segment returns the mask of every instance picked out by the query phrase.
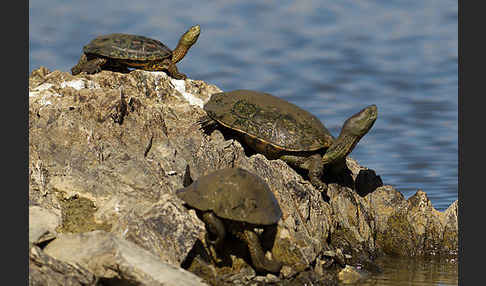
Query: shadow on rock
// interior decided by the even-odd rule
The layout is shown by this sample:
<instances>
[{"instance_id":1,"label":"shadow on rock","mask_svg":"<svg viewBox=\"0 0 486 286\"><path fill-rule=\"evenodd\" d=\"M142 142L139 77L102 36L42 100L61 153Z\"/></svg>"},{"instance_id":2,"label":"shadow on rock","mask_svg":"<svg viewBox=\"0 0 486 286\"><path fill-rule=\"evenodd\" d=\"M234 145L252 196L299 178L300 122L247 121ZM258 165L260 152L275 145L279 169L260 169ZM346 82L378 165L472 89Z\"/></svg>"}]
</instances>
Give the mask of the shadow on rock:
<instances>
[{"instance_id":1,"label":"shadow on rock","mask_svg":"<svg viewBox=\"0 0 486 286\"><path fill-rule=\"evenodd\" d=\"M362 197L363 197L372 192L377 188L383 186L383 184L382 180L380 176L376 175L375 171L371 169L363 169L365 170L360 170L355 181L354 189L355 189L358 194Z\"/></svg>"}]
</instances>

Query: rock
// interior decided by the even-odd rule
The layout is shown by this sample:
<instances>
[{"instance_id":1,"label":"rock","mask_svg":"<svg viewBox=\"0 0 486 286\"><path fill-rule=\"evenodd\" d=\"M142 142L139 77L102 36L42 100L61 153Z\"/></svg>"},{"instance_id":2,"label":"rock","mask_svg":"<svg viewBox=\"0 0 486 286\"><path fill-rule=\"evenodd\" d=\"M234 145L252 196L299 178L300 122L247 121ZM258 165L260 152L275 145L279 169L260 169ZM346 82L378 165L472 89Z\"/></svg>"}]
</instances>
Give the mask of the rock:
<instances>
[{"instance_id":1,"label":"rock","mask_svg":"<svg viewBox=\"0 0 486 286\"><path fill-rule=\"evenodd\" d=\"M185 268L198 276L203 278L205 282L211 285L225 286L234 285L233 281L229 282L225 281L222 276L218 274L216 267L209 262L199 257L195 257L191 262L189 266Z\"/></svg>"},{"instance_id":2,"label":"rock","mask_svg":"<svg viewBox=\"0 0 486 286\"><path fill-rule=\"evenodd\" d=\"M394 196L399 200L394 206L393 210L382 208L375 208L375 210L384 210L386 219L381 220L382 224L378 227L376 243L386 254L405 256L427 256L431 255L456 256L458 248L457 237L458 232L457 217L457 207L454 215L454 206L457 206L457 200L446 212L440 212L434 209L430 201L422 190L418 190L415 195L411 196L407 201L400 200L400 196Z\"/></svg>"},{"instance_id":3,"label":"rock","mask_svg":"<svg viewBox=\"0 0 486 286\"><path fill-rule=\"evenodd\" d=\"M457 258L458 252L459 241L458 240L459 236L458 217L458 202L457 200L447 208L443 213L441 222L444 227L443 235L442 248L442 253L453 258L453 259Z\"/></svg>"},{"instance_id":4,"label":"rock","mask_svg":"<svg viewBox=\"0 0 486 286\"><path fill-rule=\"evenodd\" d=\"M401 209L406 208L407 204L405 199L403 195L391 186L387 185L378 188L373 192L369 194L365 197L367 207L369 208L371 212L374 219L375 225L375 229L377 233L381 233L385 231L387 226L387 222L390 216L398 210Z\"/></svg>"},{"instance_id":5,"label":"rock","mask_svg":"<svg viewBox=\"0 0 486 286\"><path fill-rule=\"evenodd\" d=\"M45 253L57 259L71 264L76 263L88 269L97 276L113 283L136 285L206 285L199 277L187 271L169 264L163 263L153 254L131 242L127 241L107 232L99 230L95 231L78 234L63 234L47 245L45 249Z\"/></svg>"},{"instance_id":6,"label":"rock","mask_svg":"<svg viewBox=\"0 0 486 286\"><path fill-rule=\"evenodd\" d=\"M56 228L61 224L61 217L53 211L50 211L38 206L29 206L29 244L40 244L55 238L57 234Z\"/></svg>"},{"instance_id":7,"label":"rock","mask_svg":"<svg viewBox=\"0 0 486 286\"><path fill-rule=\"evenodd\" d=\"M328 193L333 215L337 224L334 231L330 234L332 239L331 243L334 247L354 256L358 253L366 252L371 253L375 253L374 242L374 233L375 223L371 212L365 200L350 188L334 185Z\"/></svg>"},{"instance_id":8,"label":"rock","mask_svg":"<svg viewBox=\"0 0 486 286\"><path fill-rule=\"evenodd\" d=\"M364 258L362 254L367 252L372 257L376 257L384 253L393 255L410 256L445 255L457 255L457 214L454 210L455 202L446 212L440 212L434 209L425 192L418 190L416 194L407 200L393 187L385 185L362 197L352 190L346 187L334 185L328 193L333 211L333 218L337 225L331 233L331 243L334 247L343 249L345 253L351 254L354 258L352 263L369 263L368 259Z\"/></svg>"},{"instance_id":9,"label":"rock","mask_svg":"<svg viewBox=\"0 0 486 286\"><path fill-rule=\"evenodd\" d=\"M204 225L197 217L194 211L189 212L182 206L180 201L170 194L163 194L160 198L159 202L149 205L138 204L133 207L130 212L120 218L112 230L112 232L133 242L157 255L163 261L175 265L180 265L194 246L196 240L203 239L205 231Z\"/></svg>"},{"instance_id":10,"label":"rock","mask_svg":"<svg viewBox=\"0 0 486 286\"><path fill-rule=\"evenodd\" d=\"M129 76L108 72L97 76L73 77L68 74L57 71L50 73L43 69L33 71L31 80L29 142L30 157L29 198L31 203L62 211L63 219L62 232L83 232L98 229L110 231L135 242L156 254L164 261L179 265L193 246L196 240L205 235L203 224L183 207L181 201L173 195L174 189L182 187L181 180L188 163L178 149L179 143L168 139L167 134L173 133L181 135L194 123L182 125L178 117L193 118L197 110L185 102L191 95L185 92L184 86L176 88L171 80L162 73L135 72ZM202 97L217 88L193 80L187 87L191 90L197 90ZM169 108L165 101L173 103ZM71 208L74 203L79 208ZM35 82L43 82L36 86Z\"/></svg>"},{"instance_id":11,"label":"rock","mask_svg":"<svg viewBox=\"0 0 486 286\"><path fill-rule=\"evenodd\" d=\"M338 277L340 281L341 282L345 284L354 284L361 280L363 280L370 275L365 271L364 271L352 266L346 265L347 266L338 273Z\"/></svg>"},{"instance_id":12,"label":"rock","mask_svg":"<svg viewBox=\"0 0 486 286\"><path fill-rule=\"evenodd\" d=\"M290 286L308 285L337 286L339 285L337 275L334 274L334 272L328 271L322 275L317 275L317 273L312 271L307 270L300 272L294 277L283 282L281 285Z\"/></svg>"},{"instance_id":13,"label":"rock","mask_svg":"<svg viewBox=\"0 0 486 286\"><path fill-rule=\"evenodd\" d=\"M280 274L282 277L287 279L297 275L299 273L295 269L287 265L283 265L282 270L281 268ZM317 257L316 261L318 259Z\"/></svg>"},{"instance_id":14,"label":"rock","mask_svg":"<svg viewBox=\"0 0 486 286\"><path fill-rule=\"evenodd\" d=\"M274 258L284 263L279 279L283 281L312 281L316 277L336 277L341 265L318 274L310 270L323 255L323 251L341 249L348 265L368 265L373 268L371 261L382 254L417 255L458 255L457 202L444 212L436 212L422 191L407 200L391 186L385 185L375 172L360 165L350 157L346 158L347 172L340 178L326 177L330 186L326 194L317 191L305 177L280 160L270 160L241 144L233 133L218 129L205 133L198 122L206 114L201 107L219 88L201 81L172 79L162 72L132 71L127 74L105 71L92 75L81 74L76 76L60 71L50 71L42 67L31 73L29 80L29 205L36 205L60 215L62 223L52 232L52 226L40 228L42 233L47 229L55 235L73 233L85 234L101 230L111 233L114 237L134 243L170 265L191 269L209 283L264 282L246 262L248 249L236 242L227 245L227 265L220 265L207 258L204 239L206 231L202 222L175 195L175 191L202 176L225 167L240 167L256 174L266 181L280 204L283 215L279 222L274 241L264 241L265 248L273 250ZM402 251L405 244L412 251Z\"/></svg>"},{"instance_id":15,"label":"rock","mask_svg":"<svg viewBox=\"0 0 486 286\"><path fill-rule=\"evenodd\" d=\"M41 286L47 285L72 286L82 286L96 285L97 279L93 273L76 263L70 263L61 261L51 257L43 252L39 247L34 245L30 248L29 257L29 285L34 286L38 285Z\"/></svg>"}]
</instances>

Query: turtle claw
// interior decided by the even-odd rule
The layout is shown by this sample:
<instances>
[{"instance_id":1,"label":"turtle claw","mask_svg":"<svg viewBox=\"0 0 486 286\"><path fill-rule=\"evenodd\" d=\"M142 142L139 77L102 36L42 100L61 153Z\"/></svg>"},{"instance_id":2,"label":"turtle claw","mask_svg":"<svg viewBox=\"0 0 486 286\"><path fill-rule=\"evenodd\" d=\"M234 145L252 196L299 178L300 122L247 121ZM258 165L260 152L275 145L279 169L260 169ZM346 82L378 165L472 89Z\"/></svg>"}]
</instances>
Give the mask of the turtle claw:
<instances>
[{"instance_id":1,"label":"turtle claw","mask_svg":"<svg viewBox=\"0 0 486 286\"><path fill-rule=\"evenodd\" d=\"M105 64L107 60L103 58L97 58L81 63L80 65L79 63L71 69L72 74L74 75L78 74L82 72L86 72L88 74L94 74L100 72L101 72L101 66Z\"/></svg>"},{"instance_id":2,"label":"turtle claw","mask_svg":"<svg viewBox=\"0 0 486 286\"><path fill-rule=\"evenodd\" d=\"M315 188L319 191L322 192L326 192L328 188L328 185L324 183L319 180L312 180L311 178L311 183L314 187Z\"/></svg>"},{"instance_id":3,"label":"turtle claw","mask_svg":"<svg viewBox=\"0 0 486 286\"><path fill-rule=\"evenodd\" d=\"M72 69L71 67L71 73L73 76L79 74L80 72L78 68L77 67L73 67Z\"/></svg>"},{"instance_id":4,"label":"turtle claw","mask_svg":"<svg viewBox=\"0 0 486 286\"><path fill-rule=\"evenodd\" d=\"M328 187L326 183L325 183L321 180L322 174L322 170L319 166L318 164L314 164L314 166L310 169L308 174L311 184L318 190L322 192L326 191ZM314 163L319 162L319 161L314 160Z\"/></svg>"},{"instance_id":5,"label":"turtle claw","mask_svg":"<svg viewBox=\"0 0 486 286\"><path fill-rule=\"evenodd\" d=\"M182 73L177 73L179 74L171 74L171 76L175 79L179 80L183 80L187 79L187 76L186 75Z\"/></svg>"},{"instance_id":6,"label":"turtle claw","mask_svg":"<svg viewBox=\"0 0 486 286\"><path fill-rule=\"evenodd\" d=\"M175 64L171 62L169 62L167 68L166 67L168 75L175 79L180 80L184 80L188 77L184 74L179 72Z\"/></svg>"}]
</instances>

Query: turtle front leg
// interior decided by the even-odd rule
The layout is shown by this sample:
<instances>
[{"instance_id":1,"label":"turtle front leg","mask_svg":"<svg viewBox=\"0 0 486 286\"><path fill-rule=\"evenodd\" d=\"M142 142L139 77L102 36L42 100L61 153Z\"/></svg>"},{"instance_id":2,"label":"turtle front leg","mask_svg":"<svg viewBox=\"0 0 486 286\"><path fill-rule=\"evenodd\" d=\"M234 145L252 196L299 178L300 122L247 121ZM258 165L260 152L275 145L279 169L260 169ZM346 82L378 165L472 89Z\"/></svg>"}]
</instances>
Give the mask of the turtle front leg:
<instances>
[{"instance_id":1,"label":"turtle front leg","mask_svg":"<svg viewBox=\"0 0 486 286\"><path fill-rule=\"evenodd\" d=\"M253 265L256 271L265 272L279 273L283 264L275 260L270 260L265 257L265 253L262 247L259 239L257 234L252 230L246 229L236 234L239 238L246 242L248 247Z\"/></svg>"},{"instance_id":2,"label":"turtle front leg","mask_svg":"<svg viewBox=\"0 0 486 286\"><path fill-rule=\"evenodd\" d=\"M170 76L176 79L180 80L184 80L188 77L184 74L179 72L177 67L172 61L168 60L166 60L167 66L167 70Z\"/></svg>"},{"instance_id":3,"label":"turtle front leg","mask_svg":"<svg viewBox=\"0 0 486 286\"><path fill-rule=\"evenodd\" d=\"M83 53L80 58L77 64L71 68L71 71L72 75L76 75L80 73L81 71L81 67L85 65L87 62L88 61L86 55Z\"/></svg>"},{"instance_id":4,"label":"turtle front leg","mask_svg":"<svg viewBox=\"0 0 486 286\"><path fill-rule=\"evenodd\" d=\"M212 240L207 237L208 242L214 245L219 245L223 240L225 236L226 232L223 222L218 218L212 212L208 211L203 213L202 218L206 226L206 227L210 233L216 236L216 239Z\"/></svg>"},{"instance_id":5,"label":"turtle front leg","mask_svg":"<svg viewBox=\"0 0 486 286\"><path fill-rule=\"evenodd\" d=\"M211 212L209 211L202 214L202 219L205 224L207 231L205 236L207 244L210 244L210 251L212 256L216 262L220 261L217 256L217 252L220 248L224 239L226 232L223 222L218 218ZM216 236L216 239L211 239L210 235Z\"/></svg>"},{"instance_id":6,"label":"turtle front leg","mask_svg":"<svg viewBox=\"0 0 486 286\"><path fill-rule=\"evenodd\" d=\"M85 54L83 53L79 61L78 62L71 70L72 75L76 75L82 72L86 72L89 74L93 74L101 71L101 67L105 64L107 63L107 59L103 58L96 58L89 60L87 58Z\"/></svg>"},{"instance_id":7,"label":"turtle front leg","mask_svg":"<svg viewBox=\"0 0 486 286\"><path fill-rule=\"evenodd\" d=\"M323 169L322 156L319 154L315 154L308 157L297 156L293 155L284 155L279 158L283 160L290 165L296 167L307 170L308 172L309 179L313 186L317 189L321 191L327 191L327 185L321 179L323 173Z\"/></svg>"}]
</instances>

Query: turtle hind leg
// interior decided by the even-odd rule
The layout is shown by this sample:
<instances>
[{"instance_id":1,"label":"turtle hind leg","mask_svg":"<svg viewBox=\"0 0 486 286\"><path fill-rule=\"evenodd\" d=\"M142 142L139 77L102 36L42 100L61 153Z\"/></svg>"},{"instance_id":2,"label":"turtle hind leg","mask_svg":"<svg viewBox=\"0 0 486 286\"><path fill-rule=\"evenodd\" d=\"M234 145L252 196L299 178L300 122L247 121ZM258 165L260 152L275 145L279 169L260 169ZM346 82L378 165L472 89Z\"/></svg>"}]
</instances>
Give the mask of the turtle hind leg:
<instances>
[{"instance_id":1,"label":"turtle hind leg","mask_svg":"<svg viewBox=\"0 0 486 286\"><path fill-rule=\"evenodd\" d=\"M89 74L93 74L101 71L101 67L105 64L107 63L107 59L103 58L94 58L90 60L88 60L85 54L83 54L80 59L79 61L71 70L72 75L76 75L82 72L85 72Z\"/></svg>"},{"instance_id":2,"label":"turtle hind leg","mask_svg":"<svg viewBox=\"0 0 486 286\"><path fill-rule=\"evenodd\" d=\"M275 260L271 260L265 257L265 253L262 247L258 236L255 232L251 230L246 229L241 232L237 234L238 237L247 243L253 265L256 271L264 272L279 273L283 264Z\"/></svg>"}]
</instances>

